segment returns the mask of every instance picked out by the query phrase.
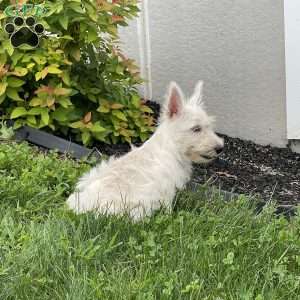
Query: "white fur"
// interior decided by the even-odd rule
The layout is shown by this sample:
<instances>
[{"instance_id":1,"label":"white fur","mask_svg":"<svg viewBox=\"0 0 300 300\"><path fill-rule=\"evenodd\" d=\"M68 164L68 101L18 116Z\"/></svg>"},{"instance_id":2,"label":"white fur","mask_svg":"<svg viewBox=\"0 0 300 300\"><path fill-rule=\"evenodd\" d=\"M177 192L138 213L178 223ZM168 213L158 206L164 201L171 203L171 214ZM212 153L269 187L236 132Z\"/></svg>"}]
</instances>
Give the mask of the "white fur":
<instances>
[{"instance_id":1,"label":"white fur","mask_svg":"<svg viewBox=\"0 0 300 300\"><path fill-rule=\"evenodd\" d=\"M150 214L161 207L170 208L177 189L182 189L189 180L192 172L192 162L201 163L206 163L217 157L216 148L223 148L223 140L216 135L212 128L212 119L208 117L202 106L202 89L203 83L199 82L196 86L194 93L189 100L185 100L182 92L176 83L171 83L169 89L165 105L160 120L160 124L152 137L140 147L132 149L129 153L117 159L111 158L108 162L103 162L91 170L80 179L75 192L67 199L67 205L78 214L90 211L94 211L99 214L122 214L127 213L136 220ZM198 127L202 127L200 132L194 132Z\"/></svg>"}]
</instances>

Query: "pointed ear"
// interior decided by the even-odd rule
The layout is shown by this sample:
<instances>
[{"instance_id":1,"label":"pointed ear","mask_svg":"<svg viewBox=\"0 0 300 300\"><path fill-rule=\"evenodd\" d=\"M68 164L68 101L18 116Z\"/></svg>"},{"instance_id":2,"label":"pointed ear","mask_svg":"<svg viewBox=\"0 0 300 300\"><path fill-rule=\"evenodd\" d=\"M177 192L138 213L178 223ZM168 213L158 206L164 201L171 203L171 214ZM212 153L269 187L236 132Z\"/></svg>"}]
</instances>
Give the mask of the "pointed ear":
<instances>
[{"instance_id":1,"label":"pointed ear","mask_svg":"<svg viewBox=\"0 0 300 300\"><path fill-rule=\"evenodd\" d=\"M204 103L202 103L203 95L203 88L204 82L202 81L198 81L195 87L193 95L191 97L189 102L194 105L200 105Z\"/></svg>"},{"instance_id":2,"label":"pointed ear","mask_svg":"<svg viewBox=\"0 0 300 300\"><path fill-rule=\"evenodd\" d=\"M182 111L183 107L183 99L184 97L182 92L180 88L175 82L171 82L169 86L166 104L165 111L166 112L168 117L171 118L178 116Z\"/></svg>"}]
</instances>

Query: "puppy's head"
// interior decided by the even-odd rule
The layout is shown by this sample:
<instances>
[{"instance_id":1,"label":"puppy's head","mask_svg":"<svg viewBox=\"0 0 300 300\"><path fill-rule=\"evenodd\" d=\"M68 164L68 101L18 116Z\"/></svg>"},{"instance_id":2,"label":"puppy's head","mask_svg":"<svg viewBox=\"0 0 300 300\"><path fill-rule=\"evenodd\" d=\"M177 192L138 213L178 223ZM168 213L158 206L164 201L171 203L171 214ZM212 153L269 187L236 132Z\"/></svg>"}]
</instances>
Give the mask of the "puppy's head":
<instances>
[{"instance_id":1,"label":"puppy's head","mask_svg":"<svg viewBox=\"0 0 300 300\"><path fill-rule=\"evenodd\" d=\"M213 118L207 115L203 107L202 96L203 82L199 81L196 86L193 95L189 98L185 98L179 86L174 82L170 83L163 111L161 117L161 123L165 125L169 133L169 138L173 140L180 153L193 162L198 163L207 163L218 157L221 152L222 152L224 145L223 139L222 139L216 135L213 129Z\"/></svg>"}]
</instances>

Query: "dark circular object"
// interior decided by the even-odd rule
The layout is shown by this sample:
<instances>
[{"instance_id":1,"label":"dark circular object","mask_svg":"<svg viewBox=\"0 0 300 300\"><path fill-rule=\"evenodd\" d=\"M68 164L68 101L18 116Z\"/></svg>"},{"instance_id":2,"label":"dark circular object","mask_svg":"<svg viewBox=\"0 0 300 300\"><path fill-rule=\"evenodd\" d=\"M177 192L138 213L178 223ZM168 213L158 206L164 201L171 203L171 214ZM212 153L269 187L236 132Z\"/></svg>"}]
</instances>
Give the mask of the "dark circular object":
<instances>
[{"instance_id":1,"label":"dark circular object","mask_svg":"<svg viewBox=\"0 0 300 300\"><path fill-rule=\"evenodd\" d=\"M17 26L22 26L24 23L24 19L21 17L16 17L14 20L14 24Z\"/></svg>"},{"instance_id":2,"label":"dark circular object","mask_svg":"<svg viewBox=\"0 0 300 300\"><path fill-rule=\"evenodd\" d=\"M35 24L35 20L34 17L28 17L26 20L26 25L31 27L32 26Z\"/></svg>"},{"instance_id":3,"label":"dark circular object","mask_svg":"<svg viewBox=\"0 0 300 300\"><path fill-rule=\"evenodd\" d=\"M14 32L15 31L15 27L14 24L10 23L9 23L5 25L5 31L10 34Z\"/></svg>"},{"instance_id":4,"label":"dark circular object","mask_svg":"<svg viewBox=\"0 0 300 300\"><path fill-rule=\"evenodd\" d=\"M44 31L44 26L41 24L36 24L34 28L36 33L38 34L42 34Z\"/></svg>"}]
</instances>

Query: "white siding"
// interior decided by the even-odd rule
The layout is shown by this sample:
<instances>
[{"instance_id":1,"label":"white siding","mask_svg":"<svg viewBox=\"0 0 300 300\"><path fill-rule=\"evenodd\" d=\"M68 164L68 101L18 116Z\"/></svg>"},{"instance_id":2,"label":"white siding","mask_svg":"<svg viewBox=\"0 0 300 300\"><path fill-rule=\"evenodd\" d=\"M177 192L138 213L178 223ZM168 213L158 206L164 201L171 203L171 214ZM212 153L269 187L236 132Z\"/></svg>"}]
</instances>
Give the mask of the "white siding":
<instances>
[{"instance_id":1,"label":"white siding","mask_svg":"<svg viewBox=\"0 0 300 300\"><path fill-rule=\"evenodd\" d=\"M282 0L175 0L149 0L150 38L153 99L162 102L168 82L175 79L185 91L191 92L192 87L198 79L203 79L205 83L205 99L208 110L217 117L217 128L219 132L233 136L252 140L258 143L285 146L287 142L286 123L285 78L284 13ZM136 43L137 37L132 34L132 27L127 32L123 32L122 38L127 46ZM133 49L134 56L139 57L139 49Z\"/></svg>"},{"instance_id":2,"label":"white siding","mask_svg":"<svg viewBox=\"0 0 300 300\"><path fill-rule=\"evenodd\" d=\"M289 139L300 139L300 0L289 0L285 2L285 25L286 47L286 78L287 110L287 133Z\"/></svg>"}]
</instances>

